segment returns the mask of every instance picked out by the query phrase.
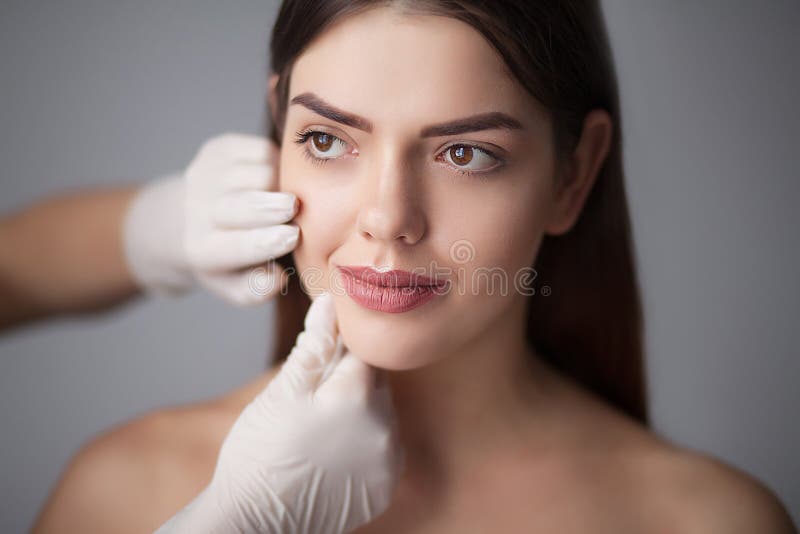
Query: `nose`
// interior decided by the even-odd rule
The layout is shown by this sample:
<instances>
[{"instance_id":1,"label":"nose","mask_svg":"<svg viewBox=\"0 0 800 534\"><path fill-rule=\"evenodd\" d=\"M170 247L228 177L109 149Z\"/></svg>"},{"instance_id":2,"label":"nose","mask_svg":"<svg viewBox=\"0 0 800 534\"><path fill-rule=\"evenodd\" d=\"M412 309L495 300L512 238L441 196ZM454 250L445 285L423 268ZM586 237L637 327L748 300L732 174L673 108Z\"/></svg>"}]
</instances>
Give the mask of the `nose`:
<instances>
[{"instance_id":1,"label":"nose","mask_svg":"<svg viewBox=\"0 0 800 534\"><path fill-rule=\"evenodd\" d=\"M359 233L368 240L378 240L393 244L397 240L404 244L411 245L421 240L427 227L419 195L419 189L412 168L393 158L383 158L381 162L376 162L368 176L363 181L366 189L363 202L359 212L357 224Z\"/></svg>"}]
</instances>

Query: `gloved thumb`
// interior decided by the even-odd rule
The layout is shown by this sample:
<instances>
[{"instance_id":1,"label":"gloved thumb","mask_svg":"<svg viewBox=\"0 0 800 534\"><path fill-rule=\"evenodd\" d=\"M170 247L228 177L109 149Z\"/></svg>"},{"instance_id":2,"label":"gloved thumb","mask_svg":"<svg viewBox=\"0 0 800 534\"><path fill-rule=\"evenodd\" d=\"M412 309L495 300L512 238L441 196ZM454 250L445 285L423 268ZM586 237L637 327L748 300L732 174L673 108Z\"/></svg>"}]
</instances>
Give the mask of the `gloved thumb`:
<instances>
[{"instance_id":1,"label":"gloved thumb","mask_svg":"<svg viewBox=\"0 0 800 534\"><path fill-rule=\"evenodd\" d=\"M289 393L299 395L312 394L321 381L330 366L335 366L341 358L341 343L337 343L338 331L335 309L332 296L328 293L324 293L312 301L304 321L304 331L298 335L295 345L282 366L276 380L281 382Z\"/></svg>"}]
</instances>

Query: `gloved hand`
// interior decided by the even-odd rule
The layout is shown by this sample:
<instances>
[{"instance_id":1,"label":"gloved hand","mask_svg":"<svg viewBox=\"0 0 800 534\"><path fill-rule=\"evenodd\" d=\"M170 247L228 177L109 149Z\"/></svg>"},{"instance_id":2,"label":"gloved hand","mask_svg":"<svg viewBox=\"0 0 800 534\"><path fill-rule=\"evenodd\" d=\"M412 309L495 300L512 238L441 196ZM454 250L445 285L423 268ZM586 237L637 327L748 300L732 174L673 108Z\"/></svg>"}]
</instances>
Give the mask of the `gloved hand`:
<instances>
[{"instance_id":1,"label":"gloved hand","mask_svg":"<svg viewBox=\"0 0 800 534\"><path fill-rule=\"evenodd\" d=\"M197 498L158 530L159 534L178 532L265 532L277 534L336 533L348 532L373 519L387 508L404 462L402 450L397 442L396 426L389 388L373 368L345 350L337 333L335 311L330 293L314 299L305 319L305 328L279 372L270 383L242 412L223 443L212 481Z\"/></svg>"},{"instance_id":2,"label":"gloved hand","mask_svg":"<svg viewBox=\"0 0 800 534\"><path fill-rule=\"evenodd\" d=\"M261 303L276 294L289 279L280 265L271 260L290 252L296 245L300 229L295 225L281 224L293 219L297 206L296 196L290 193L275 191L279 152L273 142L263 138L239 134L225 134L209 140L201 148L184 173L155 180L142 188L130 204L123 227L126 259L131 273L142 288L158 293L174 294L185 292L196 282L229 302L241 305Z\"/></svg>"}]
</instances>

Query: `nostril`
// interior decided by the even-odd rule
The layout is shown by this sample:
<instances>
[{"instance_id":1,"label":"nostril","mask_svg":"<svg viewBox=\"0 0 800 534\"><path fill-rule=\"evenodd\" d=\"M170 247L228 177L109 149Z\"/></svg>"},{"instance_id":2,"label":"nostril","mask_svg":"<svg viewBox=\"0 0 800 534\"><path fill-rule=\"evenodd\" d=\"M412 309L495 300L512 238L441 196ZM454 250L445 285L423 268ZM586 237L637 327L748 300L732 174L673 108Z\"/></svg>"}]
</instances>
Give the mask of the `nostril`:
<instances>
[{"instance_id":1,"label":"nostril","mask_svg":"<svg viewBox=\"0 0 800 534\"><path fill-rule=\"evenodd\" d=\"M416 205L412 206L406 203L386 201L380 207L374 206L362 210L359 214L357 223L358 229L367 240L372 238L389 242L400 240L407 244L413 244L421 238L425 230L424 218L417 210Z\"/></svg>"}]
</instances>

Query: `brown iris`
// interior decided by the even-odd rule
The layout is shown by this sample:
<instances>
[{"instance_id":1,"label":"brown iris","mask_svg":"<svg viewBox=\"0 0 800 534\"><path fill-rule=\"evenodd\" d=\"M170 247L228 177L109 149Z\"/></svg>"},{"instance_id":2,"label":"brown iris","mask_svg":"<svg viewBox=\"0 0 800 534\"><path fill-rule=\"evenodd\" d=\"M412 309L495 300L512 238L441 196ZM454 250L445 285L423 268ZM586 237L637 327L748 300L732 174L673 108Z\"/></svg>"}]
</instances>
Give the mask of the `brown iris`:
<instances>
[{"instance_id":1,"label":"brown iris","mask_svg":"<svg viewBox=\"0 0 800 534\"><path fill-rule=\"evenodd\" d=\"M316 132L312 138L315 146L320 152L325 152L330 149L333 143L333 136L322 132Z\"/></svg>"},{"instance_id":2,"label":"brown iris","mask_svg":"<svg viewBox=\"0 0 800 534\"><path fill-rule=\"evenodd\" d=\"M461 145L459 146L455 146L450 148L450 152L453 162L459 165L466 165L472 160L473 156L473 149L470 147Z\"/></svg>"}]
</instances>

